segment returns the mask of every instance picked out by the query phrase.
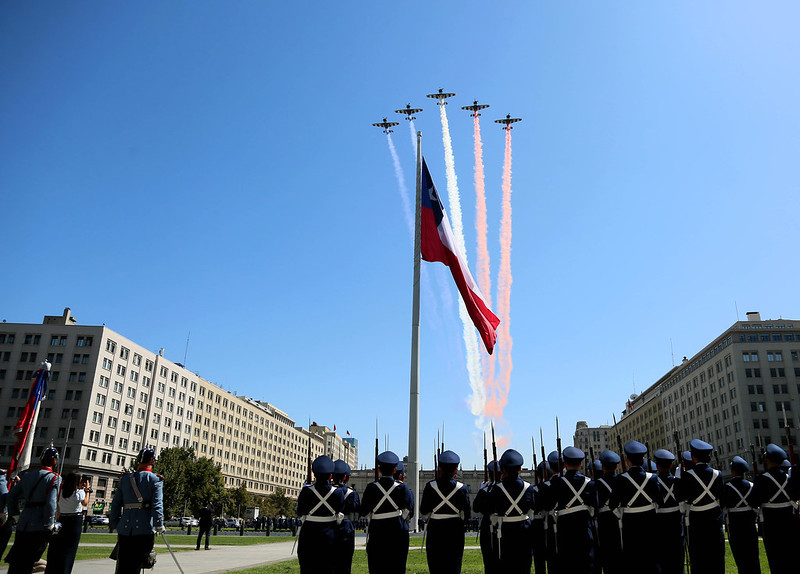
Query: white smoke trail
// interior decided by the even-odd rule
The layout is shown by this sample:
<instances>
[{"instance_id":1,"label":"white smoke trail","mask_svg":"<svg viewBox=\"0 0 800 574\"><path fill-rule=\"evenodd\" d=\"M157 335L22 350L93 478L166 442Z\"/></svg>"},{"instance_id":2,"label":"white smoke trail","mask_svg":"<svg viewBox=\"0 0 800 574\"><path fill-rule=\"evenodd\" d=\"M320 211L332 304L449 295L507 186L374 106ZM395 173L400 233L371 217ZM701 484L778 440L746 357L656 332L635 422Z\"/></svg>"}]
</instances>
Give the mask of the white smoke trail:
<instances>
[{"instance_id":1,"label":"white smoke trail","mask_svg":"<svg viewBox=\"0 0 800 574\"><path fill-rule=\"evenodd\" d=\"M408 191L406 186L404 174L398 154L392 139L391 134L387 134L387 140L392 158L396 177L398 181L398 189L400 193L405 219L408 229L413 241L414 233L414 217L411 208Z\"/></svg>"},{"instance_id":2,"label":"white smoke trail","mask_svg":"<svg viewBox=\"0 0 800 574\"><path fill-rule=\"evenodd\" d=\"M467 363L467 369L472 393L469 398L469 402L472 414L479 418L475 423L480 428L484 427L481 420L486 400L485 391L482 376L478 337L463 301L459 296L459 314L462 324ZM446 175L451 224L456 244L464 260L464 264L468 267L468 260L463 231L462 213L453 153L448 121L444 104L440 106L440 116L442 127L442 134L445 156Z\"/></svg>"}]
</instances>

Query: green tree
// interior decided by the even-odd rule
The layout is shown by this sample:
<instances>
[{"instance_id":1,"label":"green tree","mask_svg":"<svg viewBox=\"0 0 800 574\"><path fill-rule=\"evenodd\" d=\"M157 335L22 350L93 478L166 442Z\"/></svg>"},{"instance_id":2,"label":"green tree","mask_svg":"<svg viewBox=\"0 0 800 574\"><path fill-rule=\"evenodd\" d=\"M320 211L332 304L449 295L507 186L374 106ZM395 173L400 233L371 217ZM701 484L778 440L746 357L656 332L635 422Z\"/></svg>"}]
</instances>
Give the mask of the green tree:
<instances>
[{"instance_id":1,"label":"green tree","mask_svg":"<svg viewBox=\"0 0 800 574\"><path fill-rule=\"evenodd\" d=\"M252 498L249 492L243 484L237 488L228 490L228 494L230 502L229 509L229 514L233 516L240 517L244 516L245 508L252 505Z\"/></svg>"},{"instance_id":2,"label":"green tree","mask_svg":"<svg viewBox=\"0 0 800 574\"><path fill-rule=\"evenodd\" d=\"M185 479L188 486L185 490L185 499L194 516L198 516L200 509L205 507L209 501L214 505L216 515L228 502L228 496L224 487L224 479L218 465L206 457L197 459L188 467Z\"/></svg>"},{"instance_id":3,"label":"green tree","mask_svg":"<svg viewBox=\"0 0 800 574\"><path fill-rule=\"evenodd\" d=\"M163 450L159 455L153 467L154 472L164 477L163 496L165 517L179 516L183 515L189 484L187 478L190 468L195 461L195 454L192 448L177 447Z\"/></svg>"},{"instance_id":4,"label":"green tree","mask_svg":"<svg viewBox=\"0 0 800 574\"><path fill-rule=\"evenodd\" d=\"M271 494L266 497L266 501L263 509L265 513L270 516L283 516L292 517L296 516L296 501L288 497L283 489L279 487Z\"/></svg>"}]
</instances>

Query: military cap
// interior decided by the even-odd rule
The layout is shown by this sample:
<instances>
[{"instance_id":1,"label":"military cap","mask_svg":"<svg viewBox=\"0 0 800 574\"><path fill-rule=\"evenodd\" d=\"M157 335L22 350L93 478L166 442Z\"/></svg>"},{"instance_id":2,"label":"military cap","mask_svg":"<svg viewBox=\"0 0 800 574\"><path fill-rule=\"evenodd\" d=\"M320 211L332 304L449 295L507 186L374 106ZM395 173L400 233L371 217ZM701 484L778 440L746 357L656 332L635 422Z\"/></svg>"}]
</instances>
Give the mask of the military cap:
<instances>
[{"instance_id":1,"label":"military cap","mask_svg":"<svg viewBox=\"0 0 800 574\"><path fill-rule=\"evenodd\" d=\"M640 442L631 440L624 445L624 452L628 455L644 455L647 453L647 449L645 445Z\"/></svg>"},{"instance_id":2,"label":"military cap","mask_svg":"<svg viewBox=\"0 0 800 574\"><path fill-rule=\"evenodd\" d=\"M651 460L646 463L647 464L649 468L649 472L658 472L658 469L657 464L653 461Z\"/></svg>"},{"instance_id":3,"label":"military cap","mask_svg":"<svg viewBox=\"0 0 800 574\"><path fill-rule=\"evenodd\" d=\"M769 443L765 448L766 454L767 459L773 462L780 463L787 459L786 452L779 446L773 443Z\"/></svg>"},{"instance_id":4,"label":"military cap","mask_svg":"<svg viewBox=\"0 0 800 574\"><path fill-rule=\"evenodd\" d=\"M743 473L749 471L749 466L746 460L739 456L735 456L730 462L730 466L733 471L739 472Z\"/></svg>"},{"instance_id":5,"label":"military cap","mask_svg":"<svg viewBox=\"0 0 800 574\"><path fill-rule=\"evenodd\" d=\"M458 465L460 462L460 457L454 452L450 450L446 450L438 456L438 460L439 464L443 464Z\"/></svg>"},{"instance_id":6,"label":"military cap","mask_svg":"<svg viewBox=\"0 0 800 574\"><path fill-rule=\"evenodd\" d=\"M658 462L671 462L675 460L675 455L669 451L665 449L660 449L655 451L653 457Z\"/></svg>"},{"instance_id":7,"label":"military cap","mask_svg":"<svg viewBox=\"0 0 800 574\"><path fill-rule=\"evenodd\" d=\"M787 459L781 462L781 468L788 471L791 467L792 466L790 461Z\"/></svg>"},{"instance_id":8,"label":"military cap","mask_svg":"<svg viewBox=\"0 0 800 574\"><path fill-rule=\"evenodd\" d=\"M391 451L386 451L379 454L377 458L378 465L397 465L399 462L399 458L396 454Z\"/></svg>"},{"instance_id":9,"label":"military cap","mask_svg":"<svg viewBox=\"0 0 800 574\"><path fill-rule=\"evenodd\" d=\"M43 450L40 460L42 465L49 465L53 461L59 459L59 454L56 448L51 446Z\"/></svg>"},{"instance_id":10,"label":"military cap","mask_svg":"<svg viewBox=\"0 0 800 574\"><path fill-rule=\"evenodd\" d=\"M138 464L149 464L155 461L155 451L152 447L148 446L140 450L137 458Z\"/></svg>"},{"instance_id":11,"label":"military cap","mask_svg":"<svg viewBox=\"0 0 800 574\"><path fill-rule=\"evenodd\" d=\"M520 467L524 464L524 460L521 454L515 450L511 449L507 449L503 454L500 459L499 463L501 468L514 467Z\"/></svg>"},{"instance_id":12,"label":"military cap","mask_svg":"<svg viewBox=\"0 0 800 574\"><path fill-rule=\"evenodd\" d=\"M315 475L329 475L334 473L335 468L335 464L333 460L325 454L316 458L312 463L312 470Z\"/></svg>"},{"instance_id":13,"label":"military cap","mask_svg":"<svg viewBox=\"0 0 800 574\"><path fill-rule=\"evenodd\" d=\"M596 473L602 473L603 471L603 465L601 461L599 460L595 460L593 464L593 468Z\"/></svg>"},{"instance_id":14,"label":"military cap","mask_svg":"<svg viewBox=\"0 0 800 574\"><path fill-rule=\"evenodd\" d=\"M491 473L498 473L500 468L498 462L493 460L494 461L488 462L486 467L488 472Z\"/></svg>"},{"instance_id":15,"label":"military cap","mask_svg":"<svg viewBox=\"0 0 800 574\"><path fill-rule=\"evenodd\" d=\"M552 466L556 466L558 464L559 460L559 456L557 451L553 451L548 454L547 458L547 462Z\"/></svg>"},{"instance_id":16,"label":"military cap","mask_svg":"<svg viewBox=\"0 0 800 574\"><path fill-rule=\"evenodd\" d=\"M579 463L585 459L585 455L583 451L573 446L569 446L564 449L562 455L563 459L572 463Z\"/></svg>"},{"instance_id":17,"label":"military cap","mask_svg":"<svg viewBox=\"0 0 800 574\"><path fill-rule=\"evenodd\" d=\"M610 450L605 450L600 454L599 459L603 465L608 466L612 466L620 464L620 459L619 455L615 452Z\"/></svg>"},{"instance_id":18,"label":"military cap","mask_svg":"<svg viewBox=\"0 0 800 574\"><path fill-rule=\"evenodd\" d=\"M549 462L543 461L538 464L537 468L537 472L543 477L551 475L552 471Z\"/></svg>"},{"instance_id":19,"label":"military cap","mask_svg":"<svg viewBox=\"0 0 800 574\"><path fill-rule=\"evenodd\" d=\"M694 462L692 460L691 452L689 451L684 451L681 455L682 459L686 462L690 463Z\"/></svg>"},{"instance_id":20,"label":"military cap","mask_svg":"<svg viewBox=\"0 0 800 574\"><path fill-rule=\"evenodd\" d=\"M397 475L397 473L401 474L404 473L405 467L404 468L404 464L402 461L398 461L395 472Z\"/></svg>"},{"instance_id":21,"label":"military cap","mask_svg":"<svg viewBox=\"0 0 800 574\"><path fill-rule=\"evenodd\" d=\"M351 467L343 460L339 459L334 462L334 469L333 474L341 475L346 476L351 476Z\"/></svg>"},{"instance_id":22,"label":"military cap","mask_svg":"<svg viewBox=\"0 0 800 574\"><path fill-rule=\"evenodd\" d=\"M690 443L690 452L695 453L710 454L713 450L713 446L706 442L699 439L693 439Z\"/></svg>"}]
</instances>

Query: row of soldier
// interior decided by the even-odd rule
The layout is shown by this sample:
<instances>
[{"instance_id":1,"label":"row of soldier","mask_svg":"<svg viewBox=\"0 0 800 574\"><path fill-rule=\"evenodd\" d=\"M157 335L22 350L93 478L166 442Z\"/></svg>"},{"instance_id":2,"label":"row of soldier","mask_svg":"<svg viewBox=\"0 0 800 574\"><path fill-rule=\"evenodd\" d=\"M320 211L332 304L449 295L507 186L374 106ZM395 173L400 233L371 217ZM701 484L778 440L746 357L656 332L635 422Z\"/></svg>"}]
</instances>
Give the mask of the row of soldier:
<instances>
[{"instance_id":1,"label":"row of soldier","mask_svg":"<svg viewBox=\"0 0 800 574\"><path fill-rule=\"evenodd\" d=\"M758 537L760 529L772 573L796 572L792 562L792 542L798 540L797 508L800 503L800 476L793 480L785 451L773 443L766 448L766 469L751 482L744 478L750 467L742 457L733 457L730 468L734 478L724 484L721 472L710 465L713 446L695 439L679 459L666 449L654 452L654 462L645 461L646 446L633 440L623 446L626 465L614 451L603 451L592 470L593 479L580 473L585 454L575 446L552 452L537 468L533 485L520 478L524 457L512 448L487 466L488 478L470 504L469 488L456 479L460 459L452 450L438 455L437 478L424 486L418 510L425 522L424 542L430 574L458 574L461 570L465 538L465 523L473 511L481 515L480 542L486 574L516 572L529 574L533 565L536 573L680 573L688 567L701 574L725 573L725 529L739 573L760 572ZM368 518L367 555L369 572L405 574L409 542L409 520L414 507L413 495L397 474L399 458L389 450L377 456L380 478L366 487L362 499L348 484L350 467L323 455L311 464L316 481L303 487L298 498L298 513L302 518L297 547L301 572L350 574L355 538L354 520L359 516Z\"/></svg>"}]
</instances>

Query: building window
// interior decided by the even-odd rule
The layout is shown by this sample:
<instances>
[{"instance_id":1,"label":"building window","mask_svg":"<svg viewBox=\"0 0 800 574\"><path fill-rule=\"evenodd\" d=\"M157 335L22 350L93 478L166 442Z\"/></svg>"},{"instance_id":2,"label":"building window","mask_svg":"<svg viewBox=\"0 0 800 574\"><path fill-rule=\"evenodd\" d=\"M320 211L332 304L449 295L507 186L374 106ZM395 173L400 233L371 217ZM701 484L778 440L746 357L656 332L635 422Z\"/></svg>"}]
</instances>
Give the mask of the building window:
<instances>
[{"instance_id":1,"label":"building window","mask_svg":"<svg viewBox=\"0 0 800 574\"><path fill-rule=\"evenodd\" d=\"M91 449L87 449L87 453L86 456L87 460L92 461L96 461L97 459L97 450Z\"/></svg>"},{"instance_id":2,"label":"building window","mask_svg":"<svg viewBox=\"0 0 800 574\"><path fill-rule=\"evenodd\" d=\"M744 351L742 354L742 358L744 362L758 362L758 352L756 351Z\"/></svg>"},{"instance_id":3,"label":"building window","mask_svg":"<svg viewBox=\"0 0 800 574\"><path fill-rule=\"evenodd\" d=\"M129 349L125 348L126 347L121 347L120 350L120 358L126 361L129 357Z\"/></svg>"},{"instance_id":4,"label":"building window","mask_svg":"<svg viewBox=\"0 0 800 574\"><path fill-rule=\"evenodd\" d=\"M106 351L113 353L116 351L116 342L113 342L115 341L109 339L107 342L106 347Z\"/></svg>"},{"instance_id":5,"label":"building window","mask_svg":"<svg viewBox=\"0 0 800 574\"><path fill-rule=\"evenodd\" d=\"M97 393L96 398L96 404L100 406L104 406L106 402L106 399L105 395Z\"/></svg>"},{"instance_id":6,"label":"building window","mask_svg":"<svg viewBox=\"0 0 800 574\"><path fill-rule=\"evenodd\" d=\"M85 346L87 347L92 346L93 341L93 337L87 336L79 336L77 339L77 346L81 347Z\"/></svg>"}]
</instances>

